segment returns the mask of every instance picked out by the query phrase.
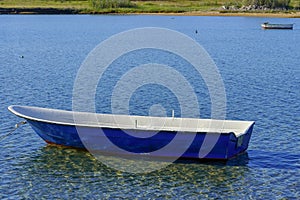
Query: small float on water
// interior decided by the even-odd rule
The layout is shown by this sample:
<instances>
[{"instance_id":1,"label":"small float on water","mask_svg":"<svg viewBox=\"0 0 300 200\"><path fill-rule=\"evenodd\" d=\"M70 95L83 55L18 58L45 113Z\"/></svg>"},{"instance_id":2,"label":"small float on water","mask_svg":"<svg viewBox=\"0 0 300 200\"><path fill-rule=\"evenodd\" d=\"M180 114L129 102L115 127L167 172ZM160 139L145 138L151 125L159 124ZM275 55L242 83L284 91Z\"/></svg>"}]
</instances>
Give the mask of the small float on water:
<instances>
[{"instance_id":1,"label":"small float on water","mask_svg":"<svg viewBox=\"0 0 300 200\"><path fill-rule=\"evenodd\" d=\"M293 24L272 24L268 22L264 22L266 23L261 24L261 27L264 29L293 29Z\"/></svg>"},{"instance_id":2,"label":"small float on water","mask_svg":"<svg viewBox=\"0 0 300 200\"><path fill-rule=\"evenodd\" d=\"M226 160L236 156L245 151L248 147L254 124L254 121L221 120L189 118L163 117L140 116L128 115L103 114L69 111L45 108L26 106L13 105L8 107L9 111L18 116L25 119L39 136L48 143L72 147L98 151L110 154L119 154L115 150L115 146L125 150L124 152L132 152L136 154L164 157L171 157L179 154L180 144L189 144L179 158L194 159L221 159ZM175 148L167 148L159 153L158 149L163 148L176 138ZM199 156L200 149L208 152ZM205 150L204 143L209 147ZM191 143L186 142L192 138ZM102 143L106 140L110 142ZM89 144L87 149L85 144ZM130 134L134 132L134 136Z\"/></svg>"}]
</instances>

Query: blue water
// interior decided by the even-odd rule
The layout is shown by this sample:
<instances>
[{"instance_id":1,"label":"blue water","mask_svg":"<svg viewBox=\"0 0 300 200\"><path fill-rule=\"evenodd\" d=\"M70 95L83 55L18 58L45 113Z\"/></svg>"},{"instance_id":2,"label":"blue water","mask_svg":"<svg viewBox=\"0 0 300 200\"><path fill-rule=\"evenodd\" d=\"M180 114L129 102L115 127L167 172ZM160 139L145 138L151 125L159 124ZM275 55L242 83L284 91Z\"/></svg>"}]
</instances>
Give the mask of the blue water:
<instances>
[{"instance_id":1,"label":"blue water","mask_svg":"<svg viewBox=\"0 0 300 200\"><path fill-rule=\"evenodd\" d=\"M175 163L152 173L133 174L115 170L104 165L87 152L73 149L46 145L44 141L38 137L28 125L23 126L0 142L0 199L80 198L99 199L124 198L129 199L138 198L156 199L160 198L187 199L300 199L300 70L299 66L300 56L300 19L290 19L230 17L128 16L10 16L2 15L0 19L0 136L7 134L15 124L21 120L7 111L7 106L13 104L30 105L71 110L73 86L77 72L81 64L91 50L102 41L114 34L134 28L145 27L160 27L169 28L186 34L203 46L214 60L220 72L226 89L227 104L226 119L251 120L256 122L247 153L225 163L219 162ZM168 116L171 108L175 110L176 115L180 115L179 105L172 92L163 87L149 85L138 90L132 97L130 105L130 113L148 115L151 105L159 103L165 106ZM124 60L116 61L115 65L124 64L124 71L128 66L154 60L170 65L175 59L179 70L188 65L183 61L160 52L135 52ZM112 66L111 75L97 89L97 111L102 112L110 112L109 99L112 85L119 75ZM193 79L193 71L181 70L189 79L198 86L196 92L199 100L201 117L209 118L211 105L207 90L201 81ZM266 21L281 23L295 23L295 30L262 30L259 25Z\"/></svg>"}]
</instances>

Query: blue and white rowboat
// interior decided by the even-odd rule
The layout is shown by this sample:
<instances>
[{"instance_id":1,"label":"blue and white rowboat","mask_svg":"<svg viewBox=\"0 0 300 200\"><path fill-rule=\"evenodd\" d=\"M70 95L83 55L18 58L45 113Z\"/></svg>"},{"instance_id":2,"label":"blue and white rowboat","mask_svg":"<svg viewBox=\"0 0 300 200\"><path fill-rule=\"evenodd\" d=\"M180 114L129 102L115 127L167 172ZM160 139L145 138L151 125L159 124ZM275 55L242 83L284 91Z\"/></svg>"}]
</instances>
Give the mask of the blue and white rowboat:
<instances>
[{"instance_id":1,"label":"blue and white rowboat","mask_svg":"<svg viewBox=\"0 0 300 200\"><path fill-rule=\"evenodd\" d=\"M268 22L264 22L266 23L261 24L261 27L264 29L293 29L293 24L272 24Z\"/></svg>"},{"instance_id":2,"label":"blue and white rowboat","mask_svg":"<svg viewBox=\"0 0 300 200\"><path fill-rule=\"evenodd\" d=\"M180 144L186 144L186 140L193 138L180 157L188 159L221 159L226 160L236 156L245 151L248 147L254 124L253 121L218 120L208 119L185 118L165 117L136 116L130 115L98 114L93 113L69 111L36 107L12 105L8 107L9 111L18 116L25 119L39 136L48 143L72 147L99 151L110 154L118 153L120 151L115 151L115 146L127 152L139 153L142 155L150 155L162 157L168 157L177 156L180 148ZM157 151L168 145L176 136L177 147L164 151ZM208 144L211 140L212 144L208 152L199 157L199 152L204 149L204 143ZM110 141L109 143L100 143L105 140ZM97 121L90 120L96 117ZM87 143L92 144L87 147Z\"/></svg>"}]
</instances>

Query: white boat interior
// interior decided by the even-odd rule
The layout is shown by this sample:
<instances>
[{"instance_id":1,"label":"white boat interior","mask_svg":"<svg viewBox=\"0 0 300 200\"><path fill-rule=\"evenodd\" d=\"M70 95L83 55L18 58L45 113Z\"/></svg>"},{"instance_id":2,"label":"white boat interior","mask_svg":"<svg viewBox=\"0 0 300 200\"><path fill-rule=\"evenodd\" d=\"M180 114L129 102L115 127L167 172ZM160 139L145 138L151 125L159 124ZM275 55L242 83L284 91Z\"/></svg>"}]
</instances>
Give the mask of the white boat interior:
<instances>
[{"instance_id":1,"label":"white boat interior","mask_svg":"<svg viewBox=\"0 0 300 200\"><path fill-rule=\"evenodd\" d=\"M13 105L8 107L9 111L22 118L30 120L55 124L89 127L107 128L130 129L157 131L177 131L187 133L201 132L216 133L234 133L237 137L247 132L247 131L254 122L252 121L222 120L209 119L187 118L165 117L140 116L130 115L103 114L87 112L78 112L54 109L26 106Z\"/></svg>"}]
</instances>

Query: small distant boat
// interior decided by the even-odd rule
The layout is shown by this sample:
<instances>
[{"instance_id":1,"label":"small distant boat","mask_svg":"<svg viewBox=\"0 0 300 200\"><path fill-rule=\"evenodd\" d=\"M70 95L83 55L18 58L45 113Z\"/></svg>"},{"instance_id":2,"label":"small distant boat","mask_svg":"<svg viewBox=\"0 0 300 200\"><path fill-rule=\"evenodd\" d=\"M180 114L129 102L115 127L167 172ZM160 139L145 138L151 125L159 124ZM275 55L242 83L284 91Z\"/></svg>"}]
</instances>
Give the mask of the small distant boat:
<instances>
[{"instance_id":1,"label":"small distant boat","mask_svg":"<svg viewBox=\"0 0 300 200\"><path fill-rule=\"evenodd\" d=\"M264 29L293 29L293 24L271 24L268 22L264 22L266 23L261 24L261 27Z\"/></svg>"},{"instance_id":2,"label":"small distant boat","mask_svg":"<svg viewBox=\"0 0 300 200\"><path fill-rule=\"evenodd\" d=\"M174 157L183 149L185 150L180 154L180 158L193 159L218 159L227 160L245 151L248 147L254 124L254 121L221 120L189 118L163 117L138 116L128 115L103 114L69 111L35 107L13 105L8 107L9 111L18 116L25 119L39 136L48 143L103 152L109 154L115 154L127 152L131 152L143 156ZM212 147L207 149L203 157L199 156L199 151L202 149L205 142L211 142ZM173 148L165 148L164 151L157 151L169 145L176 137L176 142ZM188 146L181 148L188 138L192 139ZM116 145L126 151L114 151ZM89 149L84 145L90 142ZM134 137L133 135L127 133L134 133ZM111 142L102 142L106 140Z\"/></svg>"}]
</instances>

